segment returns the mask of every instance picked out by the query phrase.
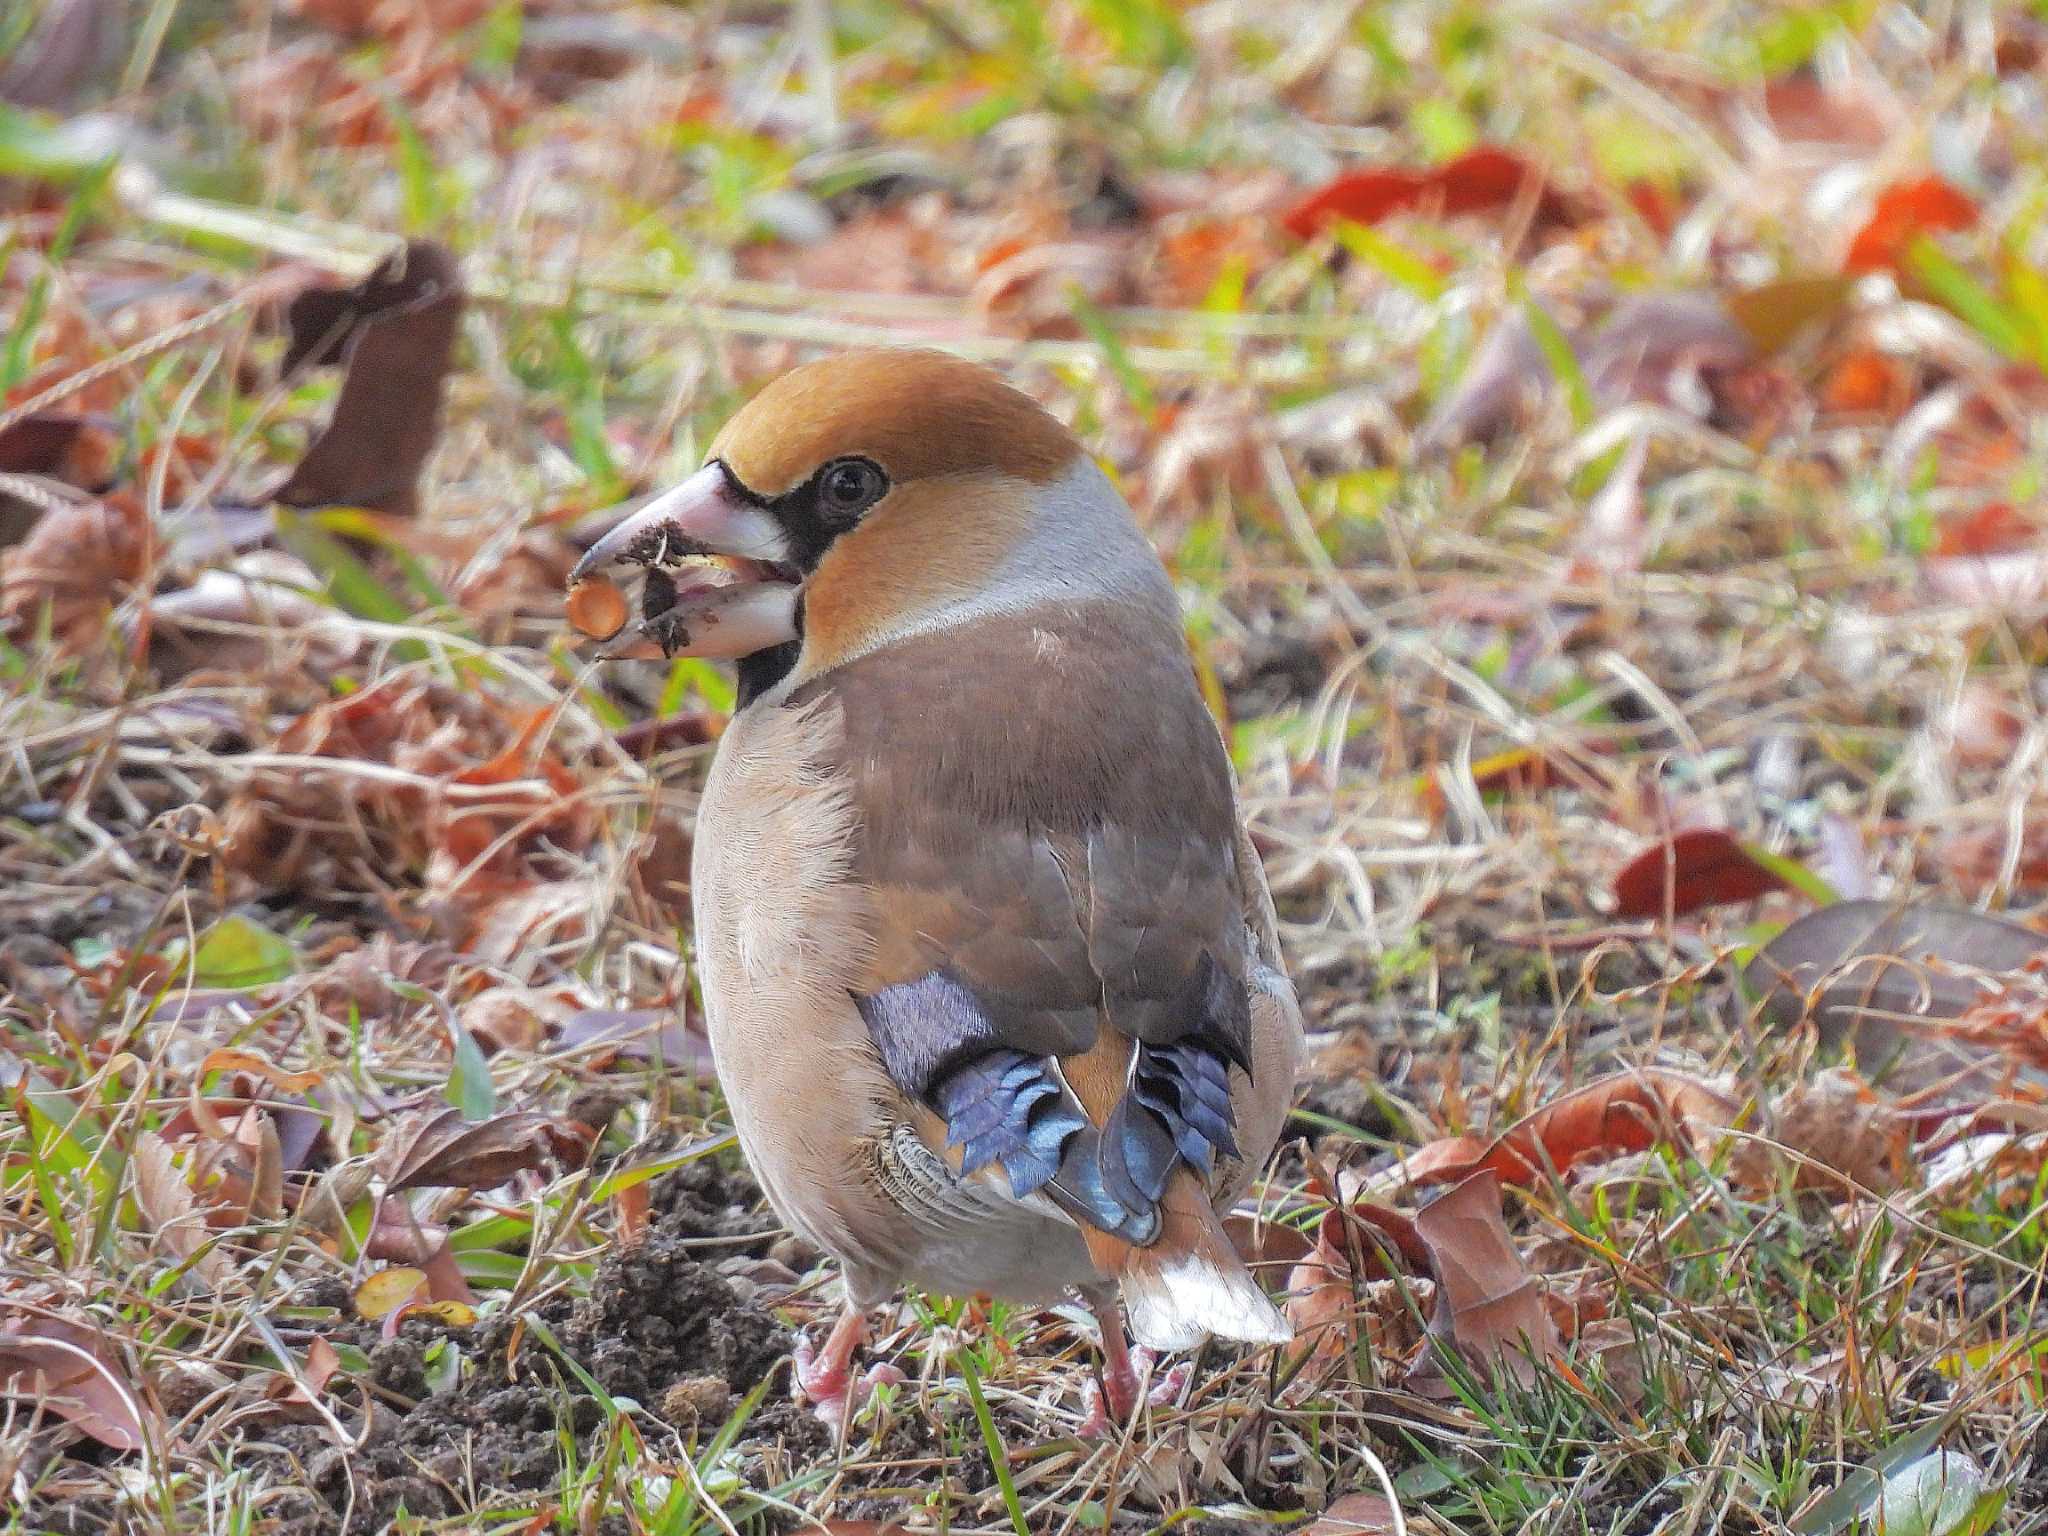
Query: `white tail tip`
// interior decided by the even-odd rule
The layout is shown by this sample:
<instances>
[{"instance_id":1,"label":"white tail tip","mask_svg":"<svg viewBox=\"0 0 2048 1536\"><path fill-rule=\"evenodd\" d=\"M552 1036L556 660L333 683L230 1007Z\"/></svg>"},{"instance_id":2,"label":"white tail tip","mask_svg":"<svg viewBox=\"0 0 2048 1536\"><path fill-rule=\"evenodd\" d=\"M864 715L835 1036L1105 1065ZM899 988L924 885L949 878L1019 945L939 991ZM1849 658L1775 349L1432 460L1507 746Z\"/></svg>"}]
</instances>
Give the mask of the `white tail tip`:
<instances>
[{"instance_id":1,"label":"white tail tip","mask_svg":"<svg viewBox=\"0 0 2048 1536\"><path fill-rule=\"evenodd\" d=\"M1195 1255L1178 1254L1153 1267L1135 1264L1122 1275L1122 1291L1132 1334L1139 1343L1157 1351L1190 1349L1210 1335L1249 1343L1278 1344L1292 1340L1293 1330L1242 1264L1221 1265Z\"/></svg>"}]
</instances>

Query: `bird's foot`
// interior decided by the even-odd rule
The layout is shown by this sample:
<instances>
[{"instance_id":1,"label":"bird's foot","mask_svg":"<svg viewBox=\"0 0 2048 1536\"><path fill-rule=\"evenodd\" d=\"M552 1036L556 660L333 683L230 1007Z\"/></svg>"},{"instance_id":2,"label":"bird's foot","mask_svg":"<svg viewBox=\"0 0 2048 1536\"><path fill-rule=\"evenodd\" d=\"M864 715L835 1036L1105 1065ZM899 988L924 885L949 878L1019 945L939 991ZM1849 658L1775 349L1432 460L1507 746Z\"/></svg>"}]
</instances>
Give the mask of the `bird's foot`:
<instances>
[{"instance_id":1,"label":"bird's foot","mask_svg":"<svg viewBox=\"0 0 2048 1536\"><path fill-rule=\"evenodd\" d=\"M1106 1357L1101 1379L1091 1377L1083 1387L1084 1417L1077 1431L1083 1439L1101 1438L1129 1422L1139 1402L1142 1376L1151 1368L1155 1357L1141 1345L1134 1349L1122 1348L1121 1333L1105 1336L1106 1342L1114 1340L1105 1350ZM1175 1391L1186 1379L1186 1369L1177 1366L1167 1377L1176 1382ZM1162 1401L1156 1389L1147 1399L1156 1404Z\"/></svg>"},{"instance_id":2,"label":"bird's foot","mask_svg":"<svg viewBox=\"0 0 2048 1536\"><path fill-rule=\"evenodd\" d=\"M1192 1376L1193 1361L1184 1360L1171 1367L1153 1383L1147 1394L1147 1400L1150 1405L1162 1408L1171 1406L1178 1400Z\"/></svg>"},{"instance_id":3,"label":"bird's foot","mask_svg":"<svg viewBox=\"0 0 2048 1536\"><path fill-rule=\"evenodd\" d=\"M792 1356L797 1394L809 1404L815 1417L836 1433L844 1429L878 1386L899 1384L907 1379L904 1372L891 1362L876 1362L856 1378L847 1357L834 1358L831 1338L823 1349L815 1348L807 1336L800 1337Z\"/></svg>"},{"instance_id":4,"label":"bird's foot","mask_svg":"<svg viewBox=\"0 0 2048 1536\"><path fill-rule=\"evenodd\" d=\"M800 1334L793 1355L795 1394L811 1406L816 1417L836 1431L841 1430L878 1379L877 1372L893 1371L895 1367L879 1365L856 1381L852 1369L853 1358L864 1336L864 1315L851 1308L839 1318L821 1346L814 1345L808 1334Z\"/></svg>"},{"instance_id":5,"label":"bird's foot","mask_svg":"<svg viewBox=\"0 0 2048 1536\"><path fill-rule=\"evenodd\" d=\"M1082 1385L1083 1416L1077 1428L1077 1435L1084 1440L1098 1440L1110 1435L1118 1428L1118 1421L1112 1418L1106 1407L1106 1396L1101 1382L1092 1374Z\"/></svg>"}]
</instances>

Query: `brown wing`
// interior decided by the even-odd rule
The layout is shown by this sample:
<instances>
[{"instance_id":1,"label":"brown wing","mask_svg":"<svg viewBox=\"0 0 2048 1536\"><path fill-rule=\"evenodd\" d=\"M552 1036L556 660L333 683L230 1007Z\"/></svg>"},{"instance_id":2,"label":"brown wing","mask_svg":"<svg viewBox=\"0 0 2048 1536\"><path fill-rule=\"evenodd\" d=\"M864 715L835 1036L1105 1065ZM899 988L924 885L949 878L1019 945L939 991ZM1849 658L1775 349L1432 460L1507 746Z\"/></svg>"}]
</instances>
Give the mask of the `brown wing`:
<instances>
[{"instance_id":1,"label":"brown wing","mask_svg":"<svg viewBox=\"0 0 2048 1536\"><path fill-rule=\"evenodd\" d=\"M1139 1243L1157 1234L1159 1197L1179 1160L1207 1175L1217 1153L1233 1153L1228 1065L1250 1068L1247 934L1235 855L1235 811L1226 758L1175 632L1144 615L1099 608L1005 618L897 644L839 668L791 699L795 705L829 689L842 709L847 770L862 813L857 875L875 891L876 957L856 1001L892 1081L939 1113L965 1173L999 1162L1018 1196L1042 1189L1079 1218ZM1029 688L1017 688L1019 657L1034 661Z\"/></svg>"}]
</instances>

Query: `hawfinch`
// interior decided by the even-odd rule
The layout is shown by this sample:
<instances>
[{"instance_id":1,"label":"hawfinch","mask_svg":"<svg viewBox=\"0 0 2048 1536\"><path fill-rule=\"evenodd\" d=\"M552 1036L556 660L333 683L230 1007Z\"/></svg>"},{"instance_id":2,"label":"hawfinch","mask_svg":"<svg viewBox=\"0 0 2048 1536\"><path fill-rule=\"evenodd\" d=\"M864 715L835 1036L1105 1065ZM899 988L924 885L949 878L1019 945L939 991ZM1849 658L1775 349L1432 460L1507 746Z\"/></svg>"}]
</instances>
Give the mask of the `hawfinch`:
<instances>
[{"instance_id":1,"label":"hawfinch","mask_svg":"<svg viewBox=\"0 0 2048 1536\"><path fill-rule=\"evenodd\" d=\"M729 421L701 469L609 530L576 567L576 582L623 562L647 568L641 619L607 653L735 659L741 704L719 744L701 803L692 874L696 951L715 1062L746 1157L780 1217L842 1264L847 1308L821 1350L798 1352L798 1383L826 1412L843 1411L866 1312L904 1286L1041 1303L1078 1291L1101 1321L1109 1405L1127 1414L1137 1385L1114 1302L1120 1294L1137 1340L1160 1351L1192 1347L1206 1336L1279 1343L1290 1329L1234 1252L1219 1219L1272 1149L1291 1104L1303 1036L1263 870L1239 819L1229 758L1193 675L1173 586L1121 497L1067 428L989 370L937 352L879 350L838 355L782 375Z\"/></svg>"}]
</instances>

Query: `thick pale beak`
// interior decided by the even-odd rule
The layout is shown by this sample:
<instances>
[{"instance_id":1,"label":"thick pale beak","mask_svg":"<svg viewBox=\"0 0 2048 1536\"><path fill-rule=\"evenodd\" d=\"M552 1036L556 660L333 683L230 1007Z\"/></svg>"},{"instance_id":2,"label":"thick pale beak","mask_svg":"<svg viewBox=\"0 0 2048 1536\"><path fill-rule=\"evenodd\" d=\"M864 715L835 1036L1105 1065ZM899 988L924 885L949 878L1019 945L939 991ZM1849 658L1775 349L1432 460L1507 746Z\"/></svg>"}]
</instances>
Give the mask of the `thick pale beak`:
<instances>
[{"instance_id":1,"label":"thick pale beak","mask_svg":"<svg viewBox=\"0 0 2048 1536\"><path fill-rule=\"evenodd\" d=\"M660 494L615 526L584 554L570 574L572 583L615 562L626 561L643 565L661 564L676 556L710 554L732 556L774 564L791 558L786 536L773 518L735 493L723 467L713 462L668 491Z\"/></svg>"},{"instance_id":2,"label":"thick pale beak","mask_svg":"<svg viewBox=\"0 0 2048 1536\"><path fill-rule=\"evenodd\" d=\"M772 516L737 493L722 466L714 462L625 517L584 554L571 573L572 585L618 563L646 567L639 620L612 638L600 656L606 659L688 655L732 660L796 640L799 580L784 531ZM716 565L693 560L706 555L725 557Z\"/></svg>"}]
</instances>

